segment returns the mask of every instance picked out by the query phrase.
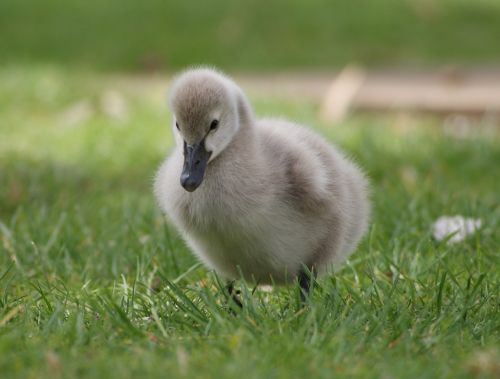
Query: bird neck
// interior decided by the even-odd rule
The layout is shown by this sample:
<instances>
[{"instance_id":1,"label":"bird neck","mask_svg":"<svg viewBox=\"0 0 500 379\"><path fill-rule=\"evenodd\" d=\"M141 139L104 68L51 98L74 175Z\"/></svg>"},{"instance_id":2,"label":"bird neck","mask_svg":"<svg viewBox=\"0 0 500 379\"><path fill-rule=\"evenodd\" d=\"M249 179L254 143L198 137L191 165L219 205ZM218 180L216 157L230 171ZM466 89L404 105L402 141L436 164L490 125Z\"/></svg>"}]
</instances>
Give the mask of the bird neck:
<instances>
[{"instance_id":1,"label":"bird neck","mask_svg":"<svg viewBox=\"0 0 500 379\"><path fill-rule=\"evenodd\" d=\"M235 88L235 93L237 105L238 118L241 126L251 126L253 123L253 113L249 101L243 93L239 88Z\"/></svg>"}]
</instances>

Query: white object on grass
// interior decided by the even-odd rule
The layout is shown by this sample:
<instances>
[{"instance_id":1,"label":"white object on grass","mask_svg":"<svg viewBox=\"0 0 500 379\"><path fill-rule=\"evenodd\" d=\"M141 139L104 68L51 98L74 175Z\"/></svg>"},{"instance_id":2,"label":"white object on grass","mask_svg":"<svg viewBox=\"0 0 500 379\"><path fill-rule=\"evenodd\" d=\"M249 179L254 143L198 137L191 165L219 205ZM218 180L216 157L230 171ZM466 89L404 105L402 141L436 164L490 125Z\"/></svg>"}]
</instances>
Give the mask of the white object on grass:
<instances>
[{"instance_id":1,"label":"white object on grass","mask_svg":"<svg viewBox=\"0 0 500 379\"><path fill-rule=\"evenodd\" d=\"M456 216L442 216L435 221L433 225L433 235L436 240L440 241L450 236L451 235L447 242L448 244L457 243L476 231L481 227L482 223L481 219L466 218L457 214Z\"/></svg>"}]
</instances>

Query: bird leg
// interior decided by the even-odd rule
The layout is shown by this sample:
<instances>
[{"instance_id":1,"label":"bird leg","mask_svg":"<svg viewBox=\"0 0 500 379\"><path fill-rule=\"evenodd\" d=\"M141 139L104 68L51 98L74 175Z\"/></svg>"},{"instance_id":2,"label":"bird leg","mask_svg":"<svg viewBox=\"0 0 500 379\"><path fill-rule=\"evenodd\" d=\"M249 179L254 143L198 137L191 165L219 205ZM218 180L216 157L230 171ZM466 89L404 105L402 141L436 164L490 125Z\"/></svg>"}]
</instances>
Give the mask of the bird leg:
<instances>
[{"instance_id":1,"label":"bird leg","mask_svg":"<svg viewBox=\"0 0 500 379\"><path fill-rule=\"evenodd\" d=\"M300 289L300 299L302 303L305 303L307 299L309 296L314 276L314 268L308 269L303 268L299 270L298 275L298 282Z\"/></svg>"},{"instance_id":2,"label":"bird leg","mask_svg":"<svg viewBox=\"0 0 500 379\"><path fill-rule=\"evenodd\" d=\"M229 295L229 296L239 308L243 308L242 302L241 301L238 296L239 291L235 290L234 287L234 281L228 281L226 286L226 290Z\"/></svg>"}]
</instances>

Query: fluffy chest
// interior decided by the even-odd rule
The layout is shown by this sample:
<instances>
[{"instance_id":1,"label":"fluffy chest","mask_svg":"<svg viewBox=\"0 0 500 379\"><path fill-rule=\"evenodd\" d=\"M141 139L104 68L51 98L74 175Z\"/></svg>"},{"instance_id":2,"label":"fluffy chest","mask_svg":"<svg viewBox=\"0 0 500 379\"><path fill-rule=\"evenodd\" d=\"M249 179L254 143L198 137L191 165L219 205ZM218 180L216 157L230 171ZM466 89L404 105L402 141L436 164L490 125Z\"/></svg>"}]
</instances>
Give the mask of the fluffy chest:
<instances>
[{"instance_id":1,"label":"fluffy chest","mask_svg":"<svg viewBox=\"0 0 500 379\"><path fill-rule=\"evenodd\" d=\"M208 265L227 277L238 278L242 274L249 280L256 280L263 283L267 282L272 278L283 281L283 274L287 269L288 260L284 259L282 246L275 244L280 239L276 234L275 226L262 219L258 220L256 214L250 217L246 215L236 219L227 218L223 220L216 221L212 224L204 227L195 227L188 231L186 236L195 253Z\"/></svg>"},{"instance_id":2,"label":"fluffy chest","mask_svg":"<svg viewBox=\"0 0 500 379\"><path fill-rule=\"evenodd\" d=\"M228 277L237 278L242 274L248 279L266 283L272 279L278 282L286 281L286 277L297 271L309 250L309 240L306 236L314 234L314 230L308 230L307 226L293 221L297 219L297 214L291 214L289 208L282 206L259 206L242 201L237 207L230 207L226 204L214 202L209 205L205 204L192 208L196 203L191 202L186 215L186 221L184 230L186 238L196 254L208 265Z\"/></svg>"},{"instance_id":3,"label":"fluffy chest","mask_svg":"<svg viewBox=\"0 0 500 379\"><path fill-rule=\"evenodd\" d=\"M224 230L229 225L235 226L247 223L244 221L252 215L252 202L248 201L235 199L229 195L224 195L215 193L207 194L200 191L199 193L186 193L180 200L177 207L178 215L182 220L186 228L196 231L209 231L214 232L218 230Z\"/></svg>"}]
</instances>

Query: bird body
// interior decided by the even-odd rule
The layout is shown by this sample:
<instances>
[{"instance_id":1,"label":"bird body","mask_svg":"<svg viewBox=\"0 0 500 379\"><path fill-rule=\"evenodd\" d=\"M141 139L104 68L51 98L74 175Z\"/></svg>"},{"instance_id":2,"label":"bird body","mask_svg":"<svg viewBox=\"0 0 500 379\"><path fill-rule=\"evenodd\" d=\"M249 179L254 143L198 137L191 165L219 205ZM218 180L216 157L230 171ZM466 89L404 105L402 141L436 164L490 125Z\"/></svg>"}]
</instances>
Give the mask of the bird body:
<instances>
[{"instance_id":1,"label":"bird body","mask_svg":"<svg viewBox=\"0 0 500 379\"><path fill-rule=\"evenodd\" d=\"M173 130L176 136L177 146L160 168L155 181L155 194L160 206L184 237L196 255L210 268L231 279L242 277L260 283L280 284L293 281L304 266L321 273L337 267L355 248L367 226L369 211L366 180L361 171L336 148L308 129L282 119L255 119L247 99L236 84L218 72L208 69L194 69L181 74L172 87L170 101L174 116Z\"/></svg>"}]
</instances>

